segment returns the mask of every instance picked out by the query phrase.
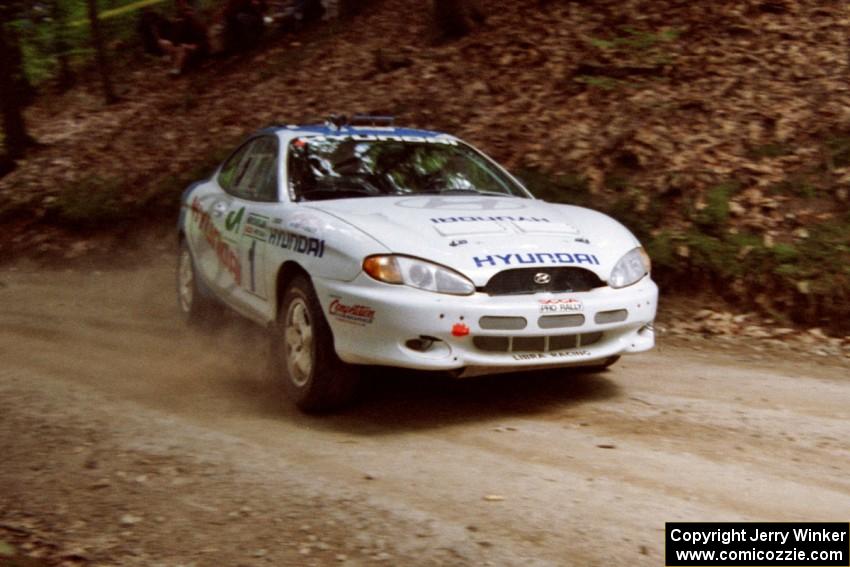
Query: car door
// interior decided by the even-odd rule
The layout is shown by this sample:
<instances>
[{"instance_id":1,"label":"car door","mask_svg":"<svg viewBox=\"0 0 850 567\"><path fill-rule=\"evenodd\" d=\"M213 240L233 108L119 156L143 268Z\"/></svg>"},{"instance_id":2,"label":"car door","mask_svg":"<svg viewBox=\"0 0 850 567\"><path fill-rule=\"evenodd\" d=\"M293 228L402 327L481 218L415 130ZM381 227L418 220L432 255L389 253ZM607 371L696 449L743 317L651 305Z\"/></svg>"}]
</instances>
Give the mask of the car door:
<instances>
[{"instance_id":1,"label":"car door","mask_svg":"<svg viewBox=\"0 0 850 567\"><path fill-rule=\"evenodd\" d=\"M239 276L238 265L237 242L229 227L234 229L240 220L236 214L229 214L234 199L222 188L222 181L232 178L245 153L243 148L239 148L223 165L211 180L196 187L192 193L187 214L186 232L189 243L194 255L197 269L206 285L214 290L216 294L226 299L223 290L227 289L228 282Z\"/></svg>"},{"instance_id":2,"label":"car door","mask_svg":"<svg viewBox=\"0 0 850 567\"><path fill-rule=\"evenodd\" d=\"M269 235L269 227L278 206L278 141L276 136L259 136L247 144L245 153L227 187L227 191L232 197L227 213L230 217L230 223L225 222L225 230L234 235L239 257L239 277L230 291L240 308L253 318L263 319L267 314L270 289L269 272L267 264L266 245Z\"/></svg>"},{"instance_id":3,"label":"car door","mask_svg":"<svg viewBox=\"0 0 850 567\"><path fill-rule=\"evenodd\" d=\"M242 266L239 247L239 239L245 216L244 208L238 203L232 192L233 187L244 174L246 159L251 147L250 140L236 150L224 163L217 174L193 199L191 205L193 217L200 219L198 224L197 249L201 252L197 255L199 267L205 281L225 302L232 304L233 293L242 283Z\"/></svg>"}]
</instances>

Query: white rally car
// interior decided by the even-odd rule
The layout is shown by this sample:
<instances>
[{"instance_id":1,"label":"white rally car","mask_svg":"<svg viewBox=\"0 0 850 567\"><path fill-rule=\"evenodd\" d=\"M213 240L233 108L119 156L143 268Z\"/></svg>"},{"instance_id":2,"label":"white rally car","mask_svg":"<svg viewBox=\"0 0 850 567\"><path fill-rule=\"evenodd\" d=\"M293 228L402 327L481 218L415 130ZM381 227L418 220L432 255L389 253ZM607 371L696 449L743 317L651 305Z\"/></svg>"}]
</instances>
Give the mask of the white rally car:
<instances>
[{"instance_id":1,"label":"white rally car","mask_svg":"<svg viewBox=\"0 0 850 567\"><path fill-rule=\"evenodd\" d=\"M267 128L250 137L206 180L194 184L184 193L179 224L178 296L180 308L190 322L198 322L218 302L272 330L272 355L292 399L305 411L336 407L350 398L357 378L356 365L381 365L456 372L460 376L557 366L607 366L623 354L652 349L658 288L650 278L650 261L637 239L620 223L594 210L539 201L498 164L454 136L428 131L396 128L376 118L348 121L337 119L320 126L286 126Z\"/></svg>"}]
</instances>

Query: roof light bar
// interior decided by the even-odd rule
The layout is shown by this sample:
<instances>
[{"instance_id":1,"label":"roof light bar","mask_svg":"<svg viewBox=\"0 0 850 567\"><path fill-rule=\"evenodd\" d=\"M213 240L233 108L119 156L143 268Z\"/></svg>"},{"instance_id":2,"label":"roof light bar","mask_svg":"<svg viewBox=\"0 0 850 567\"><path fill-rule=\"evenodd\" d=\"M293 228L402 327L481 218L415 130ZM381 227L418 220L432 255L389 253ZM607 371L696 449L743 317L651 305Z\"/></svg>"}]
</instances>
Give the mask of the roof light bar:
<instances>
[{"instance_id":1,"label":"roof light bar","mask_svg":"<svg viewBox=\"0 0 850 567\"><path fill-rule=\"evenodd\" d=\"M395 120L393 116L369 115L356 115L349 117L343 114L332 114L327 119L327 124L333 126L338 130L347 126L363 126L386 127L392 127Z\"/></svg>"}]
</instances>

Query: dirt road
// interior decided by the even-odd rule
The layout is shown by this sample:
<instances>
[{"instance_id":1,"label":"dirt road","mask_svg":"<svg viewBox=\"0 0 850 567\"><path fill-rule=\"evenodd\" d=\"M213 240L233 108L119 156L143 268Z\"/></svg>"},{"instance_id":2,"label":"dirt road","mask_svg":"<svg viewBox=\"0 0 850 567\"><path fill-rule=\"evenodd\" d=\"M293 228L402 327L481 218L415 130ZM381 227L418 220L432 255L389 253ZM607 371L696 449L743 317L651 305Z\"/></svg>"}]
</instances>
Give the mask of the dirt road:
<instances>
[{"instance_id":1,"label":"dirt road","mask_svg":"<svg viewBox=\"0 0 850 567\"><path fill-rule=\"evenodd\" d=\"M264 376L262 335L237 322L211 334L187 331L179 320L173 300L171 255L136 270L107 272L0 270L0 565L4 551L43 557L46 564L89 565L662 565L664 521L755 520L849 520L850 511L850 370L836 363L751 356L738 351L718 351L705 341L696 347L665 345L647 355L625 359L605 373L581 374L558 371L461 381L398 371L375 371L358 406L339 416L308 418L287 407L274 383Z\"/></svg>"}]
</instances>

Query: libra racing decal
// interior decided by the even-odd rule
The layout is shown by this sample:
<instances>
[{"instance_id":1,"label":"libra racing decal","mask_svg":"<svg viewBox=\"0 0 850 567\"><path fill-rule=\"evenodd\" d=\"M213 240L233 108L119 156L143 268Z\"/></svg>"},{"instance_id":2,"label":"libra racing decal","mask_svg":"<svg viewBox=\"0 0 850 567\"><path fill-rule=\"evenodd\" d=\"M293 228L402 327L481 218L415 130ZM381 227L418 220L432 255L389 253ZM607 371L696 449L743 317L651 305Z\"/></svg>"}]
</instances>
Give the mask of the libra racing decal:
<instances>
[{"instance_id":1,"label":"libra racing decal","mask_svg":"<svg viewBox=\"0 0 850 567\"><path fill-rule=\"evenodd\" d=\"M595 255L591 254L578 253L574 254L570 253L514 253L502 255L498 254L483 256L476 256L472 258L477 268L488 266L494 267L503 266L517 266L526 264L539 265L569 265L573 264L600 265L599 259Z\"/></svg>"},{"instance_id":2,"label":"libra racing decal","mask_svg":"<svg viewBox=\"0 0 850 567\"><path fill-rule=\"evenodd\" d=\"M554 359L583 358L591 355L592 353L586 350L571 350L567 351L556 351L545 353L517 353L512 356L514 360L537 360Z\"/></svg>"}]
</instances>

